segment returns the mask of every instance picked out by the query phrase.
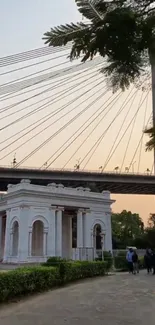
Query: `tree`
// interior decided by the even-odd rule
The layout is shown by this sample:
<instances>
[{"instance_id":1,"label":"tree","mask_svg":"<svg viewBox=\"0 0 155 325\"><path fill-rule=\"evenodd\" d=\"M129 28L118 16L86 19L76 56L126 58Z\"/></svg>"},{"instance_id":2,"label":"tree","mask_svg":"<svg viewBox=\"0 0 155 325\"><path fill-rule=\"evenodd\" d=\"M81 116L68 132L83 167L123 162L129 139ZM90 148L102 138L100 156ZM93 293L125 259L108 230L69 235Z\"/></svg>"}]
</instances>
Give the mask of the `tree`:
<instances>
[{"instance_id":1,"label":"tree","mask_svg":"<svg viewBox=\"0 0 155 325\"><path fill-rule=\"evenodd\" d=\"M150 140L146 142L146 151L150 151L154 150L155 146L155 126L151 126L153 127L149 127L149 128L144 130L144 133L148 135L150 139Z\"/></svg>"},{"instance_id":2,"label":"tree","mask_svg":"<svg viewBox=\"0 0 155 325\"><path fill-rule=\"evenodd\" d=\"M154 213L150 213L148 220L148 228L155 228L155 214Z\"/></svg>"},{"instance_id":3,"label":"tree","mask_svg":"<svg viewBox=\"0 0 155 325\"><path fill-rule=\"evenodd\" d=\"M142 220L139 215L130 211L123 210L121 213L113 213L112 218L112 231L113 241L114 245L118 248L126 248L126 246L133 245L134 247L134 242L136 238L141 237L144 233L144 224Z\"/></svg>"},{"instance_id":4,"label":"tree","mask_svg":"<svg viewBox=\"0 0 155 325\"><path fill-rule=\"evenodd\" d=\"M82 55L83 56L82 61L84 62L89 59L93 59L96 54L100 54L102 57L107 59L107 66L103 67L101 71L105 73L110 83L114 90L120 88L124 90L133 82L137 81L142 74L146 73L146 68L149 64L149 60L153 66L155 62L155 38L154 40L155 30L154 26L155 22L155 14L154 5L155 1L151 0L75 0L78 10L86 20L86 22L71 23L52 28L50 31L45 33L44 36L45 44L49 44L49 46L61 46L71 42L72 46L70 55L70 59L78 58Z\"/></svg>"}]
</instances>

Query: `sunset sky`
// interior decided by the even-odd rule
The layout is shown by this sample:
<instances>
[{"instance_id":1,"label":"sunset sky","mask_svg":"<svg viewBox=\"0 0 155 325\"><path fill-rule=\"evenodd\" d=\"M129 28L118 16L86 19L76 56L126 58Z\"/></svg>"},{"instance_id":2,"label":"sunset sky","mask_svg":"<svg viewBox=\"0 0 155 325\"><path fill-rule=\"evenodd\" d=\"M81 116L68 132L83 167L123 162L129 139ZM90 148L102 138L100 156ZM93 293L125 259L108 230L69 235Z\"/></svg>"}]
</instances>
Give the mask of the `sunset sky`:
<instances>
[{"instance_id":1,"label":"sunset sky","mask_svg":"<svg viewBox=\"0 0 155 325\"><path fill-rule=\"evenodd\" d=\"M29 0L25 1L21 0L0 0L0 19L1 23L0 36L0 41L1 45L0 52L1 57L41 47L44 45L42 38L44 33L54 26L71 22L76 22L82 19L76 8L74 0ZM146 221L150 212L155 212L155 197L147 196L111 195L117 201L113 206L113 211L119 212L124 209L139 213L146 223ZM148 120L152 109L151 92L145 100L146 93L142 94L137 91L137 97L133 105L133 110L139 105L140 101L144 100L140 113L135 121L135 126L124 167L129 165L134 152L142 132L145 112L146 112L146 121ZM103 163L108 154L114 140L122 122L123 114L108 134L87 167L89 169L98 169ZM145 136L142 143L141 158L138 154L133 162L132 170L135 172L137 170L140 158L140 165L139 172L144 173L147 168L152 169L153 155L145 152L145 143L147 139ZM62 136L58 136L57 140L53 142L39 153L28 161L27 165L40 166L46 159L49 155L49 151L56 150L57 146L62 144ZM120 146L107 167L107 169L112 171L117 166L121 166L122 159L131 131L130 129ZM18 161L26 154L37 146L42 139L42 134L36 140L27 146L23 146L21 150L16 152ZM74 150L73 148L52 165L55 168L63 166ZM99 137L102 130L110 121L111 115L105 121L91 138L88 147ZM2 131L0 135L0 142L7 137L17 131L17 125L6 131ZM22 76L21 71L15 74L14 78L7 75L2 78L0 75L0 84L6 83ZM78 154L67 167L72 168L78 159L83 157L87 147L81 147ZM1 160L2 154L0 154L0 165L10 165L13 155L9 156ZM129 92L123 93L119 101L115 106L117 111ZM67 135L74 132L74 126L71 126L63 136L64 141ZM61 121L59 124L52 127L52 132L57 130L61 125ZM82 90L79 88L78 92L83 91L88 88L86 83ZM105 95L105 100L113 94L109 92L109 95ZM9 105L15 102L10 100L5 105ZM0 128L3 127L3 120L0 120ZM3 108L4 102L0 102L0 107ZM44 136L45 137L51 132L51 128ZM95 88L94 90L94 98L97 96ZM24 123L18 126L24 128ZM78 123L82 123L83 119L81 118ZM12 121L9 115L8 122ZM33 118L28 121L33 123ZM147 112L145 110L147 104L148 107ZM98 105L102 103L101 98ZM85 119L89 117L84 114ZM49 67L49 63L44 67ZM79 100L79 110L81 108ZM93 110L96 107L94 103ZM2 72L6 71L5 67ZM0 148L4 147L0 144ZM30 68L29 73L32 73Z\"/></svg>"}]
</instances>

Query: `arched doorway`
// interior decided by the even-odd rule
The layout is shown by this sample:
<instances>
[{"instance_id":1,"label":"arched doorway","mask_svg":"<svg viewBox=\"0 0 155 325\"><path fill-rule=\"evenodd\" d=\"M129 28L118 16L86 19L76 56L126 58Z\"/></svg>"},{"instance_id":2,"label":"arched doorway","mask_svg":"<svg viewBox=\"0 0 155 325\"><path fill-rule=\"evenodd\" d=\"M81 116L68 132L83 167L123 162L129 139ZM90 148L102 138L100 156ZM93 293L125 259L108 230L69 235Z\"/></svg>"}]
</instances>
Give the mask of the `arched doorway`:
<instances>
[{"instance_id":1,"label":"arched doorway","mask_svg":"<svg viewBox=\"0 0 155 325\"><path fill-rule=\"evenodd\" d=\"M96 224L94 227L93 232L94 244L94 248L97 250L101 250L102 248L102 236L101 238L102 229L100 224Z\"/></svg>"},{"instance_id":2,"label":"arched doorway","mask_svg":"<svg viewBox=\"0 0 155 325\"><path fill-rule=\"evenodd\" d=\"M31 252L32 256L36 256L40 257L43 256L44 246L44 225L42 221L38 220L37 220L33 223L32 234L32 247Z\"/></svg>"},{"instance_id":3,"label":"arched doorway","mask_svg":"<svg viewBox=\"0 0 155 325\"><path fill-rule=\"evenodd\" d=\"M12 242L12 256L18 256L18 251L19 235L19 226L18 221L14 221L12 228L12 237L13 235Z\"/></svg>"}]
</instances>

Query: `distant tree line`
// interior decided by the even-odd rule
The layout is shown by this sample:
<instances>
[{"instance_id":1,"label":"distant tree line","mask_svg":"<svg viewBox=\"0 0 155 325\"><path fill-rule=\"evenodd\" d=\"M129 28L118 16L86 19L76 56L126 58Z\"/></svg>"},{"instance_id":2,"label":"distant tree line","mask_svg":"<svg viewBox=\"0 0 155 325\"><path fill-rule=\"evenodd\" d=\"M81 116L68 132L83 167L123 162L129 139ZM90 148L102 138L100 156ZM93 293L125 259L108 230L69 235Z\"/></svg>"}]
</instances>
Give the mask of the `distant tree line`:
<instances>
[{"instance_id":1,"label":"distant tree line","mask_svg":"<svg viewBox=\"0 0 155 325\"><path fill-rule=\"evenodd\" d=\"M130 211L123 210L121 213L113 213L112 216L112 231L113 249L124 249L128 246L134 246L138 248L139 249L144 249L148 247L153 248L155 248L155 214L150 214L149 219L148 217L147 227L145 227L143 221L139 215L140 214L133 213Z\"/></svg>"}]
</instances>

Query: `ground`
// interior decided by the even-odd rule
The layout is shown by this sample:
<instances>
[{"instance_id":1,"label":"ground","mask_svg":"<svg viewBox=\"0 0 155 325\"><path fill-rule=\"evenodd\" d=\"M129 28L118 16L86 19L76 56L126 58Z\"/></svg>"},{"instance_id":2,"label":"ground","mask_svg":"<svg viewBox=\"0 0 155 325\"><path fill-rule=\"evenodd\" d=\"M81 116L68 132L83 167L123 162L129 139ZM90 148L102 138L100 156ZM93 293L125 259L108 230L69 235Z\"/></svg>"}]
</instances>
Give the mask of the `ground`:
<instances>
[{"instance_id":1,"label":"ground","mask_svg":"<svg viewBox=\"0 0 155 325\"><path fill-rule=\"evenodd\" d=\"M5 325L60 325L64 324L69 325L104 325L126 325L130 324L139 325L154 325L155 321L155 276L147 275L144 271L140 274L135 276L127 274L118 274L107 277L92 279L61 288L35 297L29 298L17 303L13 303L0 308L0 324Z\"/></svg>"}]
</instances>

